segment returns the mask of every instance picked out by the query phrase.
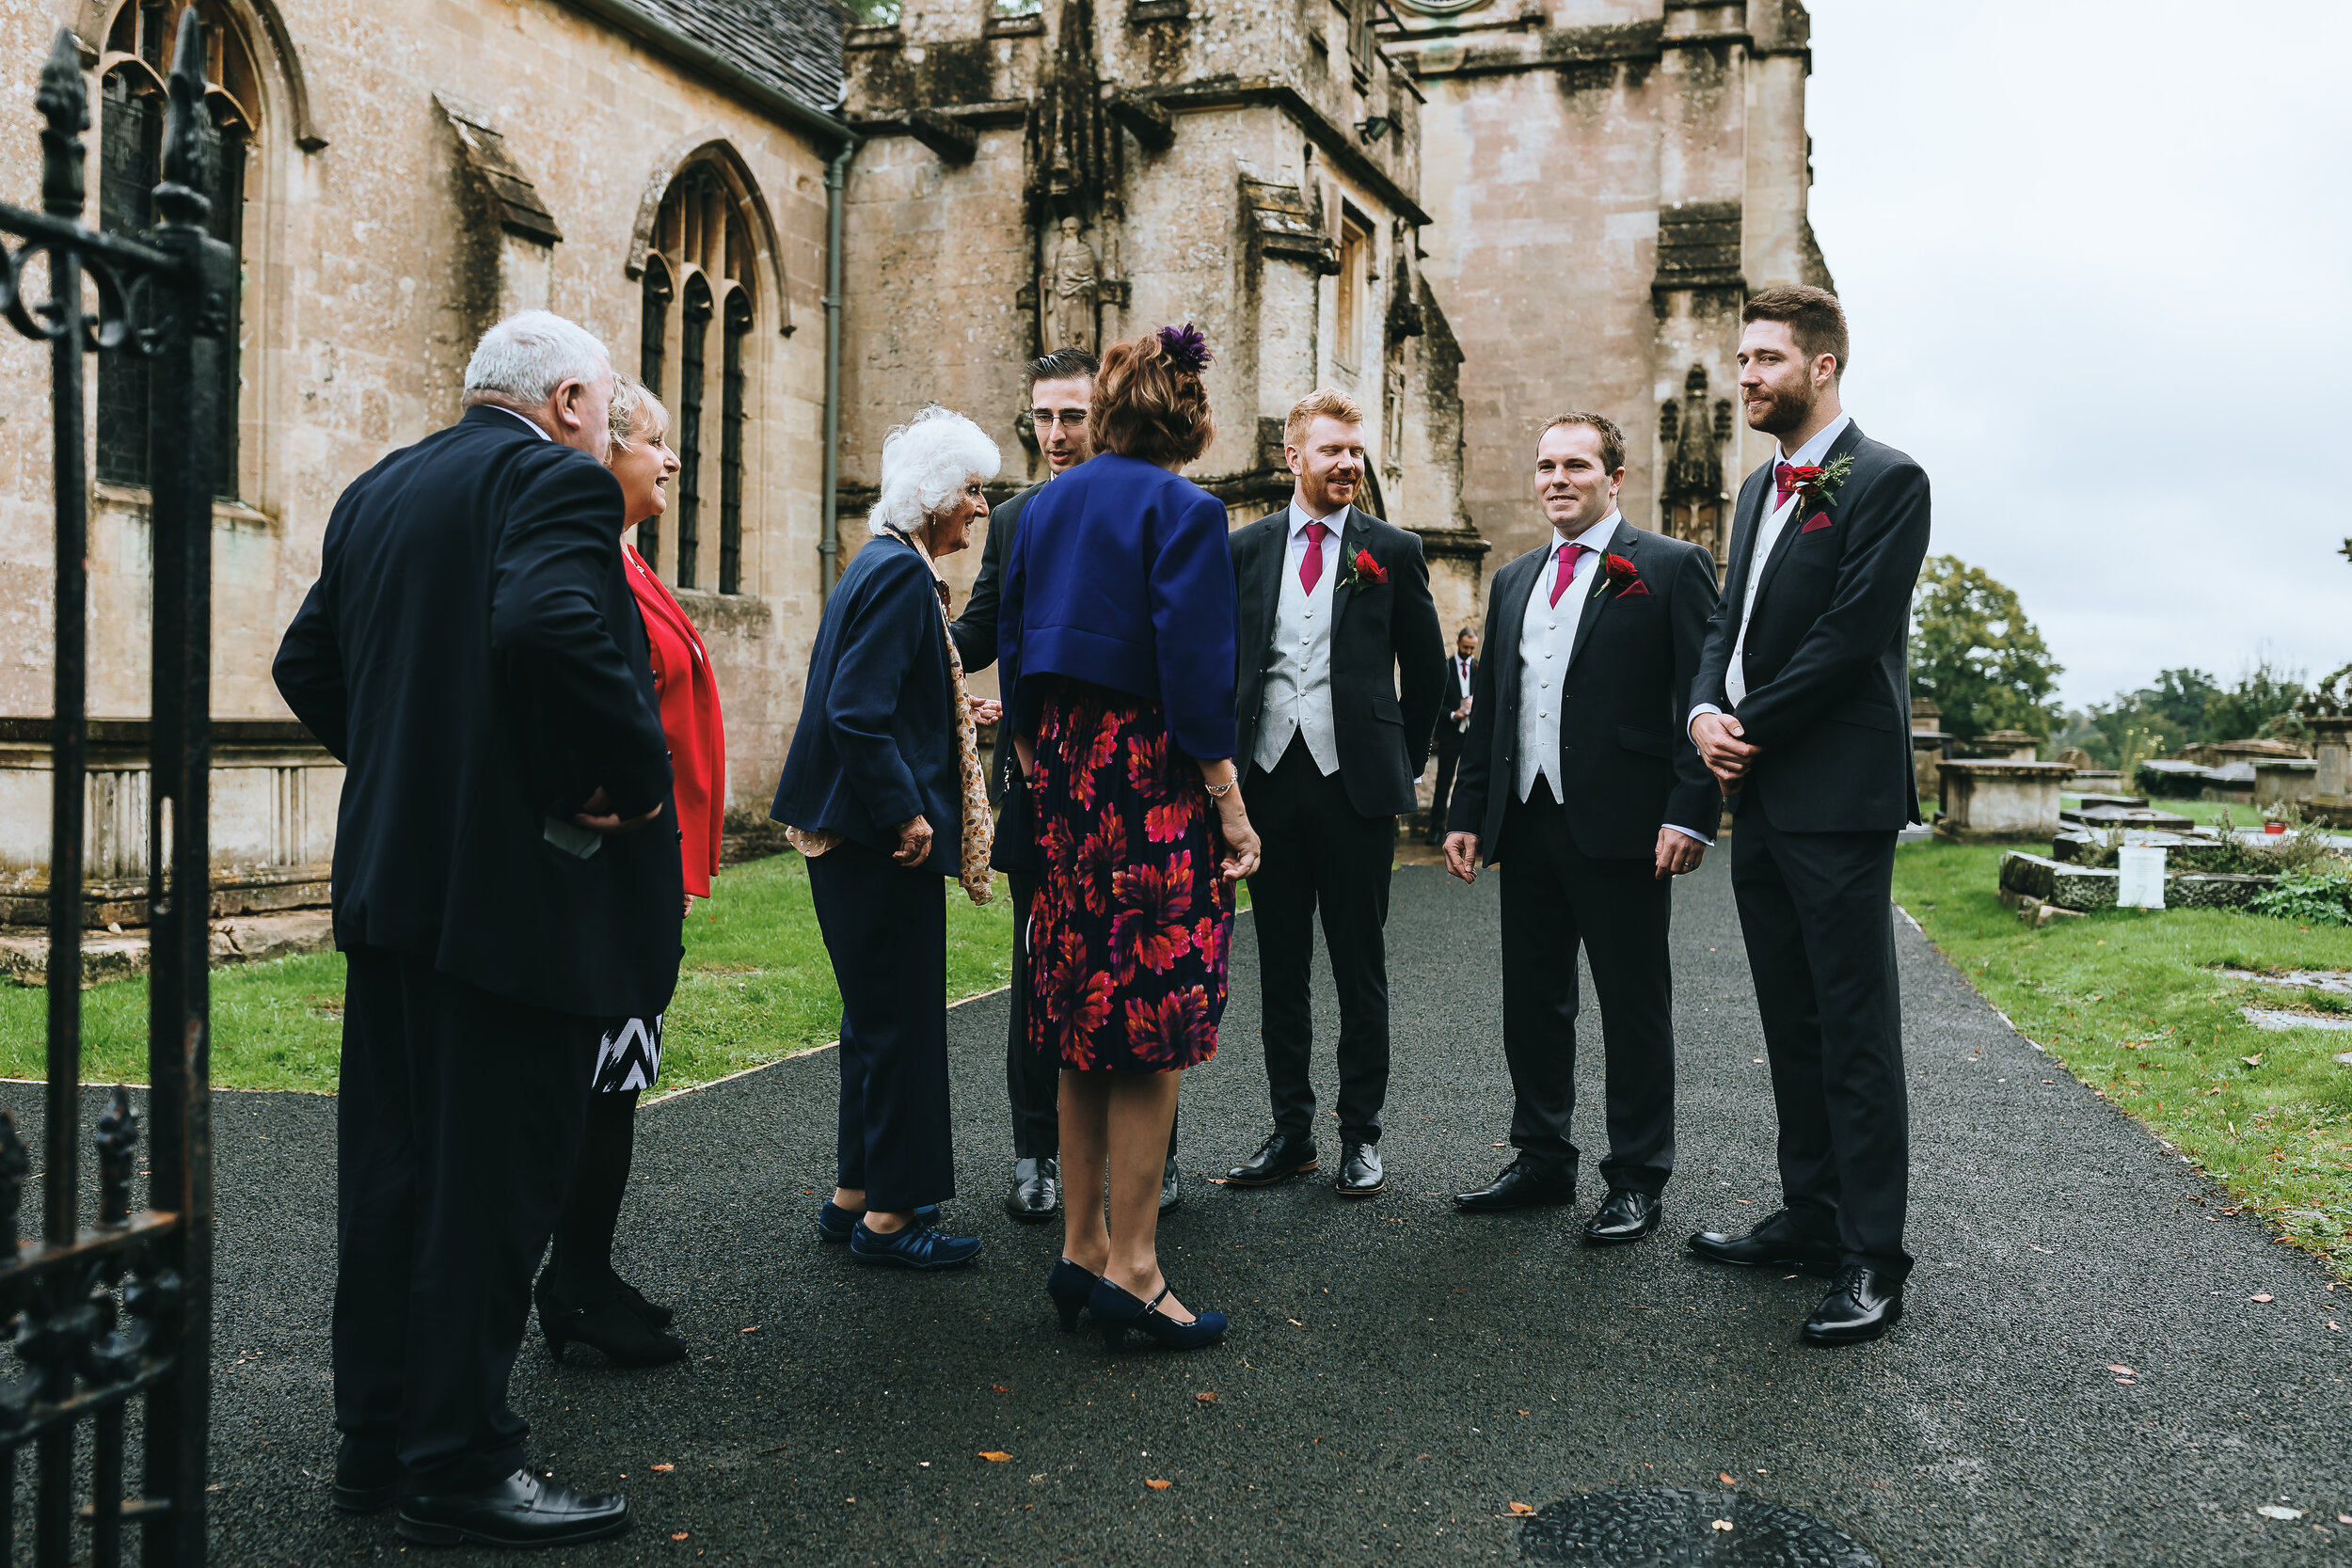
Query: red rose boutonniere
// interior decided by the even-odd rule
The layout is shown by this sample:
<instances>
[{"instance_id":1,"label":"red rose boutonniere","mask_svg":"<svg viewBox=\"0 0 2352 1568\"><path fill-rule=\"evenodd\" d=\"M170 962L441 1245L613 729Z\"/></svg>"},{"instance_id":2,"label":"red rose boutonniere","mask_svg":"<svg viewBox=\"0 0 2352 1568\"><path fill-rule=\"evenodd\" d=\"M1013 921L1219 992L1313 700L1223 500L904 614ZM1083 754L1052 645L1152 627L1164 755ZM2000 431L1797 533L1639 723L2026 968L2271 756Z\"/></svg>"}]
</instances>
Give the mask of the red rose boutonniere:
<instances>
[{"instance_id":1,"label":"red rose boutonniere","mask_svg":"<svg viewBox=\"0 0 2352 1568\"><path fill-rule=\"evenodd\" d=\"M1604 554L1601 565L1601 580L1597 583L1593 596L1597 599L1605 595L1618 597L1647 595L1650 592L1640 578L1635 563L1627 558L1613 552Z\"/></svg>"},{"instance_id":2,"label":"red rose boutonniere","mask_svg":"<svg viewBox=\"0 0 2352 1568\"><path fill-rule=\"evenodd\" d=\"M1825 466L1794 466L1790 471L1791 489L1805 500L1817 503L1825 508L1833 505L1836 492L1850 475L1853 461L1851 454L1844 454Z\"/></svg>"},{"instance_id":3,"label":"red rose boutonniere","mask_svg":"<svg viewBox=\"0 0 2352 1568\"><path fill-rule=\"evenodd\" d=\"M1346 586L1358 590L1388 581L1388 574L1368 549L1359 549L1350 562L1348 574L1344 580Z\"/></svg>"}]
</instances>

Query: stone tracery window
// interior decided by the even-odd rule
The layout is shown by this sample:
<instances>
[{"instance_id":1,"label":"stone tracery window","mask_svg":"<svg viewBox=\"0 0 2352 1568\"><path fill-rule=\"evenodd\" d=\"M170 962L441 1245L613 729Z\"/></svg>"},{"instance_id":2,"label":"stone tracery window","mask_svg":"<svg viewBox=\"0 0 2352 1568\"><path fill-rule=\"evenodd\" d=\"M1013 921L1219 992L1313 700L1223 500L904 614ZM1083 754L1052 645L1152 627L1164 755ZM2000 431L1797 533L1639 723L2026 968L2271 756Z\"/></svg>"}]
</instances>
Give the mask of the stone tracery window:
<instances>
[{"instance_id":1,"label":"stone tracery window","mask_svg":"<svg viewBox=\"0 0 2352 1568\"><path fill-rule=\"evenodd\" d=\"M192 0L126 0L116 13L102 57L100 214L101 230L135 234L153 224L152 189L160 180L166 77L171 69L178 19ZM246 201L260 121L261 98L254 58L242 32L225 8L209 0L193 0L205 27L212 134L206 138L212 232L234 251L242 278ZM150 479L148 366L134 355L107 355L99 358L96 476L102 482L144 487ZM229 330L222 358L217 495L232 499L239 489L238 441L244 316L241 288L230 294ZM135 300L134 323L144 324L146 305Z\"/></svg>"},{"instance_id":2,"label":"stone tracery window","mask_svg":"<svg viewBox=\"0 0 2352 1568\"><path fill-rule=\"evenodd\" d=\"M742 593L744 473L753 370L752 329L760 310L755 281L760 258L742 194L715 157L690 162L673 181L659 211L642 285L641 376L673 412L671 444L681 461L666 531L654 523L640 526L639 552L677 587ZM707 550L705 500L716 494L716 550ZM722 335L715 353L709 340L714 321Z\"/></svg>"}]
</instances>

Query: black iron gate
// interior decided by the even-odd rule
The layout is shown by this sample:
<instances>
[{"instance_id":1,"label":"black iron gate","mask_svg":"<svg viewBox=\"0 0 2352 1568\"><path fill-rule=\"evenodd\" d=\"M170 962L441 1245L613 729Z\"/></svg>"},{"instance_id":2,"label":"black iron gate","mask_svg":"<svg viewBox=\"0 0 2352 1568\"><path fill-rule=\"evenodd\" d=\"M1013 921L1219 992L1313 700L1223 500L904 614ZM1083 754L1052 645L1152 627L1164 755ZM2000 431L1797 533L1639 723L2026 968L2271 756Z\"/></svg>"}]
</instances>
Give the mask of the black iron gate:
<instances>
[{"instance_id":1,"label":"black iron gate","mask_svg":"<svg viewBox=\"0 0 2352 1568\"><path fill-rule=\"evenodd\" d=\"M11 1331L22 1375L0 1386L0 1560L14 1552L19 1492L32 1496L33 1560L46 1566L79 1558L77 1531L88 1528L88 1559L103 1568L120 1562L125 1524L138 1526L143 1564L196 1564L204 1560L213 1215L207 980L211 512L221 431L219 367L236 277L230 249L207 231L208 117L201 24L193 6L182 15L171 72L155 227L135 240L84 225L88 98L73 34L62 31L41 74L42 212L0 206L0 231L19 238L0 274L0 311L21 334L51 345L56 554L47 1059L39 1240L20 1239L18 1215L32 1161L6 1111L0 1109L0 1329ZM83 1223L80 1056L87 658L86 358L87 354L134 355L151 362L152 659L150 852L151 939L147 1207L134 1207L139 1118L119 1088L96 1119L96 1214ZM135 1404L143 1453L126 1496L126 1436ZM76 1463L86 1421L90 1463L85 1482Z\"/></svg>"}]
</instances>

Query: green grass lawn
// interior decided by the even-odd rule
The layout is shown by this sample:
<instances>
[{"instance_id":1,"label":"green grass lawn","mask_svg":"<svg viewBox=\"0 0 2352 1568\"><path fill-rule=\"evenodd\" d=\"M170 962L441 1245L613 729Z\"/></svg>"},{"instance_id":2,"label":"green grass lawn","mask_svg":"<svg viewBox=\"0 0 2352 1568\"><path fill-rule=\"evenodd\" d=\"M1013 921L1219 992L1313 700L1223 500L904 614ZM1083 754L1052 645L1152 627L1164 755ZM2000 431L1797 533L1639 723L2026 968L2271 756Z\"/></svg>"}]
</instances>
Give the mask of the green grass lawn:
<instances>
[{"instance_id":1,"label":"green grass lawn","mask_svg":"<svg viewBox=\"0 0 2352 1568\"><path fill-rule=\"evenodd\" d=\"M684 930L685 958L677 994L667 1015L660 1090L710 1081L831 1040L838 1031L839 996L812 908L804 862L788 853L730 868L715 879L713 899L699 901ZM217 969L212 976L213 1079L221 1087L332 1092L339 1063L344 961L332 953ZM1012 916L1003 878L990 905L976 909L951 881L942 884L947 907L947 999L952 1000L1000 987L1009 979ZM142 978L109 983L84 991L84 1077L87 1082L146 1081L146 981ZM0 985L0 1077L43 1078L46 991Z\"/></svg>"},{"instance_id":2,"label":"green grass lawn","mask_svg":"<svg viewBox=\"0 0 2352 1568\"><path fill-rule=\"evenodd\" d=\"M2257 1030L2239 1015L2242 1005L2337 1016L2352 1012L2344 998L2227 979L2221 967L2265 972L2352 968L2352 927L2316 927L2225 911L2105 911L2030 929L1997 901L2000 847L1931 842L1904 847L1897 855L1894 895L1978 989L2058 1062L2171 1144L2226 1187L2237 1202L2269 1219L2285 1241L2323 1257L2340 1274L2352 1278L2352 1069L2331 1058L2352 1048L2352 1032Z\"/></svg>"}]
</instances>

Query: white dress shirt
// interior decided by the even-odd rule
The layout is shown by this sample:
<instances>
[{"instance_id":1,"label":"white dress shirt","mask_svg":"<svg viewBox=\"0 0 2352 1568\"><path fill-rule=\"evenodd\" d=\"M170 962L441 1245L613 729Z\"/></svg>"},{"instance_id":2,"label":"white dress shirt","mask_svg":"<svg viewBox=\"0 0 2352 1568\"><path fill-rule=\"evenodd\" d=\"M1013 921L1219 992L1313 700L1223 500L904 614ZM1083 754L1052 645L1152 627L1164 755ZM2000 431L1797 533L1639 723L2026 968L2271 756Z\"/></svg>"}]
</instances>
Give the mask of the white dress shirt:
<instances>
[{"instance_id":1,"label":"white dress shirt","mask_svg":"<svg viewBox=\"0 0 2352 1568\"><path fill-rule=\"evenodd\" d=\"M1455 721L1458 732L1467 732L1473 699L1471 690L1472 673L1472 660L1456 655L1454 660L1458 685L1462 694L1460 705L1463 716Z\"/></svg>"},{"instance_id":2,"label":"white dress shirt","mask_svg":"<svg viewBox=\"0 0 2352 1568\"><path fill-rule=\"evenodd\" d=\"M1770 508L1753 544L1744 587L1740 625L1724 675L1726 692L1736 709L1747 692L1743 663L1745 639L1764 569L1782 531L1803 497L1793 491L1787 499ZM1776 462L1801 467L1820 465L1839 435L1853 421L1843 412L1791 455L1775 444ZM1686 721L1686 730L1700 715L1724 711L1713 704L1702 703L1693 705ZM1777 475L1767 474L1766 484L1774 486Z\"/></svg>"},{"instance_id":3,"label":"white dress shirt","mask_svg":"<svg viewBox=\"0 0 2352 1568\"><path fill-rule=\"evenodd\" d=\"M1294 499L1288 510L1289 533L1284 553L1271 651L1264 668L1261 727L1254 759L1259 767L1270 771L1280 760L1294 735L1301 736L1320 773L1328 777L1339 768L1330 687L1330 642L1334 589L1340 567L1341 539L1347 509L1344 505L1327 518L1314 519ZM1311 594L1302 586L1299 572L1309 547L1307 528L1318 520L1327 529L1321 543L1322 569Z\"/></svg>"},{"instance_id":4,"label":"white dress shirt","mask_svg":"<svg viewBox=\"0 0 2352 1568\"><path fill-rule=\"evenodd\" d=\"M1518 648L1519 697L1516 799L1525 803L1539 775L1549 781L1553 799L1566 804L1566 796L1559 776L1561 692L1595 567L1621 520L1620 514L1614 513L1569 539L1555 534L1546 563L1535 573L1524 616ZM1559 547L1569 543L1585 545L1587 550L1577 557L1572 583L1554 599L1551 592L1560 567Z\"/></svg>"},{"instance_id":5,"label":"white dress shirt","mask_svg":"<svg viewBox=\"0 0 2352 1568\"><path fill-rule=\"evenodd\" d=\"M494 404L485 404L480 406L488 406L518 421L543 440L553 439L538 423L515 410Z\"/></svg>"}]
</instances>

